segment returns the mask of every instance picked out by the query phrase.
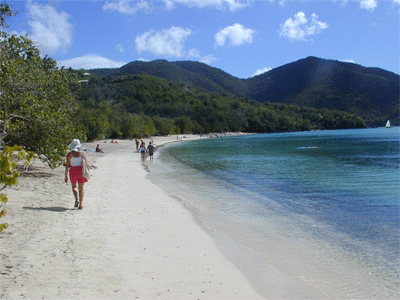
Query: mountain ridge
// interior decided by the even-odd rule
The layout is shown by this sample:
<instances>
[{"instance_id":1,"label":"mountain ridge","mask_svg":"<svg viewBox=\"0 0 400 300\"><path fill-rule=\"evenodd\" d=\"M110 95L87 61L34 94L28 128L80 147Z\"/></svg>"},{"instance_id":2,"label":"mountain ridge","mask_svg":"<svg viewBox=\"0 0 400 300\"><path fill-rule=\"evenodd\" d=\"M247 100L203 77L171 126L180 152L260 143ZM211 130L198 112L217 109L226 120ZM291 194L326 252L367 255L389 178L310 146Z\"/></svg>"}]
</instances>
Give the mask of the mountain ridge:
<instances>
[{"instance_id":1,"label":"mountain ridge","mask_svg":"<svg viewBox=\"0 0 400 300\"><path fill-rule=\"evenodd\" d=\"M169 62L165 60L155 60L150 62L136 61L115 69L93 69L87 71L100 77L114 77L145 73L154 76L185 85L189 88L202 88L209 92L215 92L229 96L242 97L257 101L261 103L265 102L291 104L309 107L320 108L337 109L362 116L369 126L381 126L389 117L394 125L399 125L399 104L400 76L392 72L377 68L365 67L357 64L325 59L310 56L303 59L283 65L262 74L246 79L241 79L203 63L192 61L183 61Z\"/></svg>"}]
</instances>

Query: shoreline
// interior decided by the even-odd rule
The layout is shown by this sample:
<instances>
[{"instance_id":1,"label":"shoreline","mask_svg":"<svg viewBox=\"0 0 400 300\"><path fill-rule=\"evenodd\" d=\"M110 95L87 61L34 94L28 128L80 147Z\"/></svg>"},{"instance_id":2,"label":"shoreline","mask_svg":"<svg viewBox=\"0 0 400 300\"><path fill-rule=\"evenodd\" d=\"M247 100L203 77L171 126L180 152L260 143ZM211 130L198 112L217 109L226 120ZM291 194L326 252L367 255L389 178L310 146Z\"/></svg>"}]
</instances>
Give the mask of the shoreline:
<instances>
[{"instance_id":1,"label":"shoreline","mask_svg":"<svg viewBox=\"0 0 400 300\"><path fill-rule=\"evenodd\" d=\"M50 170L39 161L35 161L32 173L20 178L18 189L8 189L9 202L6 207L8 214L1 220L10 224L0 237L0 299L7 299L178 299L260 299L244 275L228 260L220 252L214 242L193 220L191 215L177 202L148 180L139 155L134 152L134 142L118 140L118 144L104 143L100 146L106 153L84 152L90 164L98 167L92 170L92 177L85 187L84 210L73 209L74 202L70 185L63 183L64 167ZM96 143L83 143L83 148L95 148Z\"/></svg>"},{"instance_id":2,"label":"shoreline","mask_svg":"<svg viewBox=\"0 0 400 300\"><path fill-rule=\"evenodd\" d=\"M278 185L286 181L265 180L266 187L277 188L278 193L257 192L263 180L250 176L246 177L246 161L260 161L244 153L248 150L238 151L250 143L256 151L264 146L264 136L259 137L255 136L258 142L249 137L216 141L206 140L190 144L170 145L161 151L160 164L154 164L148 177L185 204L199 222L218 241L212 234L217 233L239 245L239 251L252 253L300 281L324 293L327 297L340 298L364 298L373 297L392 299L399 295L395 260L396 256L396 219L393 214L396 210L384 209L388 214L387 227L394 230L387 230L375 227L378 234L373 240L389 238L373 247L367 247L369 241L357 238L351 239L352 232L345 221L340 229L330 222L329 216L335 217L331 221L346 219L350 214L356 219L359 214L346 213L347 208L343 206L344 214L337 214L340 205L334 201L327 211L307 211L308 204L313 209L313 204L318 208L318 202L297 193L301 188L293 190L290 180L280 190ZM335 194L330 190L325 194L319 194L318 185L314 185L309 193L323 199L336 199L342 194ZM248 271L249 266L239 258L235 263L250 279L254 272ZM268 147L262 154L268 157L268 152L276 153L273 157L281 157L278 141L275 146ZM334 132L339 137L356 136L356 141L361 131L355 130L351 132L343 131ZM313 140L305 133L306 143L297 143L296 134L290 149L294 149ZM378 136L381 131L372 131L361 134L369 139L371 135ZM291 210L287 203L298 209L305 208L304 214ZM332 143L329 139L322 148L327 150ZM330 132L314 134L318 136L331 136ZM379 212L374 210L374 216L379 217ZM347 149L334 143L336 148ZM355 238L363 230L355 232ZM358 195L352 191L348 196ZM299 157L294 157L293 162L298 161ZM279 135L270 139L280 139ZM238 166L235 162L244 162ZM304 153L300 149L299 156ZM239 159L245 155L244 160Z\"/></svg>"},{"instance_id":3,"label":"shoreline","mask_svg":"<svg viewBox=\"0 0 400 300\"><path fill-rule=\"evenodd\" d=\"M314 287L301 280L295 278L268 262L255 252L230 238L226 233L220 232L212 225L208 224L209 219L203 220L204 213L199 210L201 209L186 199L187 193L192 187L185 189L184 199L176 195L181 194L170 189L163 189L166 193L175 198L192 214L194 220L208 235L212 237L225 257L231 261L246 277L250 282L255 290L266 299L329 299L326 295L319 291ZM153 178L150 173L148 176L153 183L157 184L159 177ZM149 168L151 173L152 162L144 165ZM286 259L283 254L280 259ZM234 230L241 230L237 226ZM181 186L176 188L180 190Z\"/></svg>"},{"instance_id":4,"label":"shoreline","mask_svg":"<svg viewBox=\"0 0 400 300\"><path fill-rule=\"evenodd\" d=\"M106 299L151 299L161 297L165 299L253 299L262 298L251 280L235 263L235 255L240 254L234 246L220 241L202 228L187 209L182 204L146 178L147 173L139 154L135 152L134 141L117 140L119 144L113 144L108 140L83 143L83 147L91 150L84 152L90 164L97 166L92 171L92 177L85 187L84 210L80 211L73 208L74 202L70 185L63 183L64 167L50 170L37 160L29 173L21 177L17 189L6 189L9 199L6 207L8 214L1 221L10 225L0 236L0 299L11 299ZM287 295L285 289L287 282L281 277L270 274L270 298L306 298L304 294ZM176 136L168 137L153 137L154 145L159 146L176 141ZM201 137L187 134L183 141L196 139ZM94 153L97 143L106 153ZM142 139L148 144L149 139Z\"/></svg>"}]
</instances>

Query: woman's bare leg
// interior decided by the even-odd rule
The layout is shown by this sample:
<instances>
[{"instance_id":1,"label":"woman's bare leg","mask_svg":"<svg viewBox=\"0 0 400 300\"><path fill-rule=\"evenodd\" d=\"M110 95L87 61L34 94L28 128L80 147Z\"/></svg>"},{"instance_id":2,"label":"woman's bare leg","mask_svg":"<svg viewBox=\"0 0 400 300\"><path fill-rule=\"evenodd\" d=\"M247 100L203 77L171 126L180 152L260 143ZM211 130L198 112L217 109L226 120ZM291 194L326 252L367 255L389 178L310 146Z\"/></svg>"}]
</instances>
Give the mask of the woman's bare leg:
<instances>
[{"instance_id":1,"label":"woman's bare leg","mask_svg":"<svg viewBox=\"0 0 400 300\"><path fill-rule=\"evenodd\" d=\"M83 204L84 190L84 183L78 183L79 197L79 208L82 209L83 207L82 202Z\"/></svg>"},{"instance_id":2,"label":"woman's bare leg","mask_svg":"<svg viewBox=\"0 0 400 300\"><path fill-rule=\"evenodd\" d=\"M72 188L73 194L75 198L75 207L78 207L79 202L78 201L78 190L76 184L71 186L73 187Z\"/></svg>"},{"instance_id":3,"label":"woman's bare leg","mask_svg":"<svg viewBox=\"0 0 400 300\"><path fill-rule=\"evenodd\" d=\"M78 201L78 193L77 186L76 185L72 185L72 189L73 193L74 196L76 201Z\"/></svg>"}]
</instances>

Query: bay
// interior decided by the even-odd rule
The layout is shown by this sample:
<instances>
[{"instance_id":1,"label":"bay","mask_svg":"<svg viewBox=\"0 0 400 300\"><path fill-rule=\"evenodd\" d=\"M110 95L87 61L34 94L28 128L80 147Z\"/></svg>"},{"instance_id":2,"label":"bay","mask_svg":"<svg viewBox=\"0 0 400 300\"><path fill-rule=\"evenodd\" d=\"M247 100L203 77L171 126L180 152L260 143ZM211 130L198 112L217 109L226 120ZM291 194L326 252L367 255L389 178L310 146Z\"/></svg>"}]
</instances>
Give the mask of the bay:
<instances>
[{"instance_id":1,"label":"bay","mask_svg":"<svg viewBox=\"0 0 400 300\"><path fill-rule=\"evenodd\" d=\"M388 299L400 297L399 274L400 225L399 210L400 186L399 128L324 131L238 136L198 140L189 143L173 144L158 150L155 164L147 163L150 171L149 178L183 203L189 209L204 228L237 244L288 274L316 288L331 298L371 298Z\"/></svg>"}]
</instances>

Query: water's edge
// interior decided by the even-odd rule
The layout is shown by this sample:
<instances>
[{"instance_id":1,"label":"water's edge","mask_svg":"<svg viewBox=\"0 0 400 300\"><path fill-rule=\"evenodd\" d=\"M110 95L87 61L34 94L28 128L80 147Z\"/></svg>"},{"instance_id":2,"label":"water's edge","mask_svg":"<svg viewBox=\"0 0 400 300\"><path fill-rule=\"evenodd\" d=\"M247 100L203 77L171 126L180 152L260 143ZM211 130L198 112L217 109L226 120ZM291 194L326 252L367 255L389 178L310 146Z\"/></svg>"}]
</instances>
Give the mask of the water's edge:
<instances>
[{"instance_id":1,"label":"water's edge","mask_svg":"<svg viewBox=\"0 0 400 300\"><path fill-rule=\"evenodd\" d=\"M144 163L149 172L147 178L181 203L191 214L195 222L208 234L212 237L225 256L230 260L244 273L258 293L267 298L284 298L282 294L271 297L272 288L270 274L286 276L298 284L294 292L305 289L308 298L313 297L313 292L319 291L317 298L374 298L389 299L396 298L400 293L397 279L383 270L369 265L368 260L362 253L354 255L340 243L334 244L320 236L303 230L301 225L313 221L304 215L294 223L288 221L291 214L276 215L275 207L270 210L263 210L262 220L262 232L256 225L259 215L248 215L245 207L250 201L252 206L257 194L242 193L237 187L191 168L175 160L163 160L162 151L158 151L154 163ZM227 209L220 210L219 203L227 203L226 199L235 204ZM330 230L325 223L310 223L315 229L322 228ZM351 236L345 233L338 237L344 241L352 241ZM295 298L294 293L286 298Z\"/></svg>"},{"instance_id":2,"label":"water's edge","mask_svg":"<svg viewBox=\"0 0 400 300\"><path fill-rule=\"evenodd\" d=\"M294 278L268 263L257 254L250 249L243 246L234 241L227 236L207 225L200 217L199 209L177 196L170 193L157 183L157 181L151 179L151 176L146 176L146 178L159 187L167 194L183 206L191 215L193 220L213 239L223 255L235 265L245 276L258 294L267 299L329 299L326 295L320 291L304 282ZM143 165L148 172L151 173L151 169L145 162Z\"/></svg>"},{"instance_id":3,"label":"water's edge","mask_svg":"<svg viewBox=\"0 0 400 300\"><path fill-rule=\"evenodd\" d=\"M306 282L295 278L285 273L263 259L260 255L238 243L206 223L200 216L200 210L196 206L192 205L187 201L165 189L159 182L152 177L151 171L152 163L144 162L142 165L149 174L145 177L159 187L167 194L183 206L191 215L194 221L213 239L223 255L235 265L246 277L256 292L265 298L272 299L297 299L301 298L308 299L329 299L325 294ZM160 149L175 144L175 141L157 146L158 150L156 156L160 154Z\"/></svg>"}]
</instances>

